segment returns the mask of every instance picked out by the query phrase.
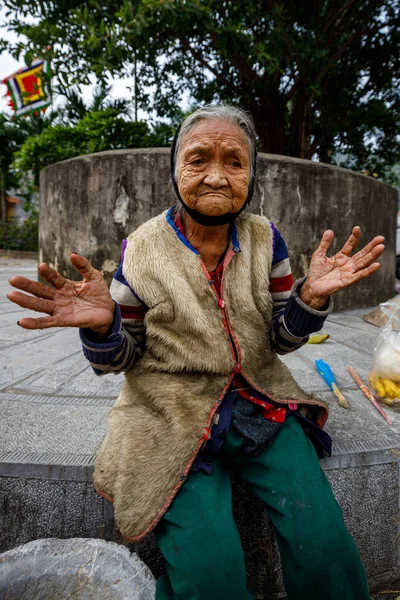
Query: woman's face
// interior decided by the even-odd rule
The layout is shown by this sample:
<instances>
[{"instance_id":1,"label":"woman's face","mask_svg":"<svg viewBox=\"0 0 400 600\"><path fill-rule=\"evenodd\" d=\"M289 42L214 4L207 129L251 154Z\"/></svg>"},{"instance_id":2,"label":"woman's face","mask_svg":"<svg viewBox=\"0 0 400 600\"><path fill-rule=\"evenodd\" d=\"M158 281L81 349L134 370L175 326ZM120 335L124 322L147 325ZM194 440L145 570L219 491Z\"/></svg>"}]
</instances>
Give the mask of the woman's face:
<instances>
[{"instance_id":1,"label":"woman's face","mask_svg":"<svg viewBox=\"0 0 400 600\"><path fill-rule=\"evenodd\" d=\"M250 178L250 155L249 142L240 128L228 121L215 118L210 118L201 121L193 127L182 140L177 165L177 182L179 191L183 200L187 205L203 214L211 216L217 216L240 210L247 197Z\"/></svg>"}]
</instances>

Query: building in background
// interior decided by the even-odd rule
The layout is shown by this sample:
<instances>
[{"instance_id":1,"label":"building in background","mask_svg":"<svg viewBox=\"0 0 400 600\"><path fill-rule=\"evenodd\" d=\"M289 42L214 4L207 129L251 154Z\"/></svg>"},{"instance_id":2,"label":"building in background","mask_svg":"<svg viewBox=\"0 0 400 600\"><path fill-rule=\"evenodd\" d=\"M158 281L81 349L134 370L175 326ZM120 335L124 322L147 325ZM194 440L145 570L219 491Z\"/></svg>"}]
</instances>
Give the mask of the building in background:
<instances>
[{"instance_id":1,"label":"building in background","mask_svg":"<svg viewBox=\"0 0 400 600\"><path fill-rule=\"evenodd\" d=\"M19 223L17 224L22 224L29 215L29 213L24 210L23 207L25 201L24 197L16 192L12 191L6 198L7 222L13 221Z\"/></svg>"}]
</instances>

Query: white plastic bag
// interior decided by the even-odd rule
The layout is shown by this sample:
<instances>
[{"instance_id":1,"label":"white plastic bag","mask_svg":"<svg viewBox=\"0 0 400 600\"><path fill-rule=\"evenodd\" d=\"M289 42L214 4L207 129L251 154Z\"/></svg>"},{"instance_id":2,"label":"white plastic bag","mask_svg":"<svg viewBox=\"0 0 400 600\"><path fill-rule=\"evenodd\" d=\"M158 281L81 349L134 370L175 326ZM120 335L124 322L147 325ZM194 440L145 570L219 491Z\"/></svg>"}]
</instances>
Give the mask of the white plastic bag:
<instances>
[{"instance_id":1,"label":"white plastic bag","mask_svg":"<svg viewBox=\"0 0 400 600\"><path fill-rule=\"evenodd\" d=\"M374 349L372 366L369 377L370 384L378 393L380 397L385 397L391 399L396 398L400 398L400 305L392 302L388 302L380 305L381 310L389 317L388 322L382 328L378 336Z\"/></svg>"}]
</instances>

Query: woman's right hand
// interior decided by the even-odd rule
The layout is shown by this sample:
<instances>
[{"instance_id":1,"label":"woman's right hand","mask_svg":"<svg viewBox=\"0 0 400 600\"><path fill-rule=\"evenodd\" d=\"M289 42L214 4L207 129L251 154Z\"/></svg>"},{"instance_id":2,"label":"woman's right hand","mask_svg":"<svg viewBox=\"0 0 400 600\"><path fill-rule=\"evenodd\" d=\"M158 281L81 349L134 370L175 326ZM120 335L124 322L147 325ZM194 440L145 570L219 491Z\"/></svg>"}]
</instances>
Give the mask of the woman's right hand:
<instances>
[{"instance_id":1,"label":"woman's right hand","mask_svg":"<svg viewBox=\"0 0 400 600\"><path fill-rule=\"evenodd\" d=\"M65 278L46 263L40 263L38 269L41 277L53 286L53 287L17 275L10 278L9 283L14 287L32 294L32 296L16 291L9 292L7 296L11 301L22 307L51 315L47 317L32 318L28 317L22 319L17 323L22 327L28 329L42 329L52 327L75 327L88 328L96 332L99 337L107 336L113 322L115 306L107 285L101 273L93 267L87 259L75 253L71 253L70 262L83 277L82 281L76 282Z\"/></svg>"}]
</instances>

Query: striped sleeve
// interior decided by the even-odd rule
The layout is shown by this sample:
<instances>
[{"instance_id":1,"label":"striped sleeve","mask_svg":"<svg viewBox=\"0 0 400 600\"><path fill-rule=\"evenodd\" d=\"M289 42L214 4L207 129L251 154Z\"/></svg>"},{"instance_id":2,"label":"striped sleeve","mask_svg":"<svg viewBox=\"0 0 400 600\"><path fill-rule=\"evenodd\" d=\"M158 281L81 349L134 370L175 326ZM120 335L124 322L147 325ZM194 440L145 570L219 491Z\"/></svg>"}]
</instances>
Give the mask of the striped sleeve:
<instances>
[{"instance_id":1,"label":"striped sleeve","mask_svg":"<svg viewBox=\"0 0 400 600\"><path fill-rule=\"evenodd\" d=\"M147 309L146 305L141 301L129 285L123 274L123 256L121 263L111 283L110 292L115 304L114 320L112 326L111 332L106 340L99 341L95 333L87 329L80 329L80 336L84 355L89 361L95 373L100 376L109 373L119 374L124 371L128 371L142 356L145 344L145 324L144 320Z\"/></svg>"},{"instance_id":2,"label":"striped sleeve","mask_svg":"<svg viewBox=\"0 0 400 600\"><path fill-rule=\"evenodd\" d=\"M273 303L273 319L284 311L290 296L292 286L294 282L289 261L288 250L286 245L281 235L274 225L272 225L274 238L273 245L273 253L272 266L270 276L270 291Z\"/></svg>"},{"instance_id":3,"label":"striped sleeve","mask_svg":"<svg viewBox=\"0 0 400 600\"><path fill-rule=\"evenodd\" d=\"M287 246L277 229L273 226L274 239L272 267L270 277L270 290L273 302L272 323L270 333L272 349L282 356L299 348L307 342L310 334L322 328L326 318L332 311L334 305L330 297L323 310L315 310L305 304L300 298L301 288L306 278L294 282L290 266Z\"/></svg>"}]
</instances>

